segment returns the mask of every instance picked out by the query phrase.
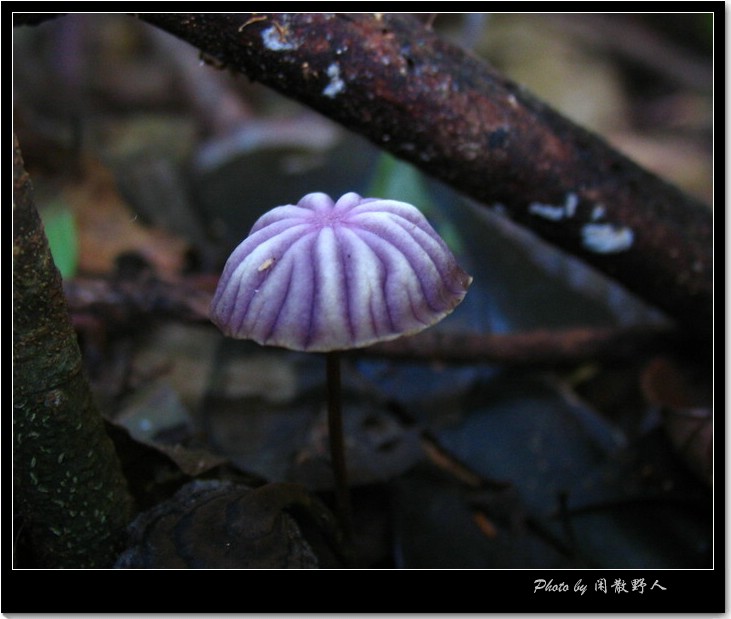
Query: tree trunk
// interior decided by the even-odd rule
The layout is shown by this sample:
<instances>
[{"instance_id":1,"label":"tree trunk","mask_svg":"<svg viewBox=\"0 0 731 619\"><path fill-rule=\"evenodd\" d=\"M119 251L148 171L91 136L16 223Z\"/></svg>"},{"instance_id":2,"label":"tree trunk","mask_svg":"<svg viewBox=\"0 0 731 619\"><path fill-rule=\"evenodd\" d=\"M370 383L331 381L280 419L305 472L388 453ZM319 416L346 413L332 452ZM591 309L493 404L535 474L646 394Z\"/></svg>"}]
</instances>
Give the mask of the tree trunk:
<instances>
[{"instance_id":1,"label":"tree trunk","mask_svg":"<svg viewBox=\"0 0 731 619\"><path fill-rule=\"evenodd\" d=\"M28 542L33 554L33 567L58 568L111 567L125 540L125 529L132 514L132 502L112 443L104 430L102 418L93 402L89 385L83 373L81 354L69 316L59 273L53 261L38 213L33 203L31 185L16 141L14 153L13 262L14 409L13 418L14 503L17 533Z\"/></svg>"}]
</instances>

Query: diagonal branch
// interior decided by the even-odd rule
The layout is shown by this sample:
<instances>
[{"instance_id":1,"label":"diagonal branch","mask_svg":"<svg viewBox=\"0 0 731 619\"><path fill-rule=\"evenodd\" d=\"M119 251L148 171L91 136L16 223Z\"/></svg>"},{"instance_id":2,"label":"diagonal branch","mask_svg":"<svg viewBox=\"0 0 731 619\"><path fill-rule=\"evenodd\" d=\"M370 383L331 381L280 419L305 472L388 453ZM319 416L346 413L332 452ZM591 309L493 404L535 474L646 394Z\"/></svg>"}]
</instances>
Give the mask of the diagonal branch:
<instances>
[{"instance_id":1,"label":"diagonal branch","mask_svg":"<svg viewBox=\"0 0 731 619\"><path fill-rule=\"evenodd\" d=\"M712 211L616 152L598 137L574 125L484 63L438 37L413 16L395 14L144 14L139 17L188 41L227 66L308 105L477 200L501 211L557 246L584 259L700 335L709 336L712 328Z\"/></svg>"}]
</instances>

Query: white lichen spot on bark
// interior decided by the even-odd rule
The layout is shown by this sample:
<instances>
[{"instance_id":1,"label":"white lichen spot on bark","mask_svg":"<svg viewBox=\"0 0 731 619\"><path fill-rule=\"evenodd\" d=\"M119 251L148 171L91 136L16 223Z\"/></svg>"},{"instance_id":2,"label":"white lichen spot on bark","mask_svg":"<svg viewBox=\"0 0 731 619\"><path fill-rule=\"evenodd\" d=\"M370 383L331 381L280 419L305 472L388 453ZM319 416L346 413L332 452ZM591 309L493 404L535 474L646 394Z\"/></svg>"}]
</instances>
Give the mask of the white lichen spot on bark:
<instances>
[{"instance_id":1,"label":"white lichen spot on bark","mask_svg":"<svg viewBox=\"0 0 731 619\"><path fill-rule=\"evenodd\" d=\"M551 221L559 221L565 218L570 218L574 216L579 202L578 196L574 192L569 192L566 196L565 201L563 205L554 205L537 202L530 203L528 209L530 213Z\"/></svg>"},{"instance_id":2,"label":"white lichen spot on bark","mask_svg":"<svg viewBox=\"0 0 731 619\"><path fill-rule=\"evenodd\" d=\"M632 230L626 227L618 226L611 224L585 224L582 229L582 241L583 245L586 249L595 253L606 254L619 253L627 250L632 246L634 239L634 235Z\"/></svg>"},{"instance_id":3,"label":"white lichen spot on bark","mask_svg":"<svg viewBox=\"0 0 731 619\"><path fill-rule=\"evenodd\" d=\"M564 207L566 217L573 217L576 211L576 207L577 207L579 203L579 199L577 195L573 192L569 192L566 196Z\"/></svg>"},{"instance_id":4,"label":"white lichen spot on bark","mask_svg":"<svg viewBox=\"0 0 731 619\"><path fill-rule=\"evenodd\" d=\"M340 93L345 90L345 83L340 76L340 68L338 63L334 62L329 65L327 69L327 74L330 79L330 81L323 91L322 94L327 97L333 98Z\"/></svg>"},{"instance_id":5,"label":"white lichen spot on bark","mask_svg":"<svg viewBox=\"0 0 731 619\"><path fill-rule=\"evenodd\" d=\"M287 39L283 28L274 26L264 29L261 34L263 43L266 48L272 51L290 51L296 49L298 46L298 42L291 39Z\"/></svg>"},{"instance_id":6,"label":"white lichen spot on bark","mask_svg":"<svg viewBox=\"0 0 731 619\"><path fill-rule=\"evenodd\" d=\"M591 220L596 222L604 217L606 213L604 206L601 204L596 204L593 209L591 215Z\"/></svg>"}]
</instances>

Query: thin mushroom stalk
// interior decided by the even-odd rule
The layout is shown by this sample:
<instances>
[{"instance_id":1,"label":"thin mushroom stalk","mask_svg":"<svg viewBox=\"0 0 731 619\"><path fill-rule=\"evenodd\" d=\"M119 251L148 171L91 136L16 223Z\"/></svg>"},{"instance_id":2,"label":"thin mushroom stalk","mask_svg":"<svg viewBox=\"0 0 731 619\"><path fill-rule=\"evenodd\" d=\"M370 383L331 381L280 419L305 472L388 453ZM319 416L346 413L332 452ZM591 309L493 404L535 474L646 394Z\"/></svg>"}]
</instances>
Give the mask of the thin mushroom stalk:
<instances>
[{"instance_id":1,"label":"thin mushroom stalk","mask_svg":"<svg viewBox=\"0 0 731 619\"><path fill-rule=\"evenodd\" d=\"M463 299L473 278L460 268L449 248L416 207L394 200L363 197L349 192L335 202L324 193L309 193L295 205L278 206L261 216L227 261L211 305L211 319L227 337L253 340L261 345L281 347L298 351L326 353L328 378L328 413L332 463L336 489L336 499L344 533L350 532L350 513L341 407L339 351L360 348L419 332L448 316Z\"/></svg>"},{"instance_id":2,"label":"thin mushroom stalk","mask_svg":"<svg viewBox=\"0 0 731 619\"><path fill-rule=\"evenodd\" d=\"M328 428L332 469L334 477L336 507L346 541L352 538L352 511L348 485L348 477L346 459L345 435L343 428L340 359L340 353L336 351L326 353L327 375L327 394Z\"/></svg>"}]
</instances>

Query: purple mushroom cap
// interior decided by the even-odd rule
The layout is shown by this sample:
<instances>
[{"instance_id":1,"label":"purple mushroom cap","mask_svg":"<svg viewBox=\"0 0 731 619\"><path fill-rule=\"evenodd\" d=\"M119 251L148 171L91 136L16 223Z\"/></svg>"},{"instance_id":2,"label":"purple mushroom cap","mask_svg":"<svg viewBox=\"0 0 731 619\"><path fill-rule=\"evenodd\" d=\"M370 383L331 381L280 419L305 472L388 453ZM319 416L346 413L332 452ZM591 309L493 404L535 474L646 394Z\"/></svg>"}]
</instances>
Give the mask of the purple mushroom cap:
<instances>
[{"instance_id":1,"label":"purple mushroom cap","mask_svg":"<svg viewBox=\"0 0 731 619\"><path fill-rule=\"evenodd\" d=\"M266 213L254 224L249 235L233 252L226 264L211 305L211 319L226 336L301 351L331 351L357 348L419 332L443 319L462 301L473 278L459 267L449 249L418 209L407 203L386 199L364 198L355 193L346 193L336 203L323 192L305 195L296 205L279 206Z\"/></svg>"}]
</instances>

